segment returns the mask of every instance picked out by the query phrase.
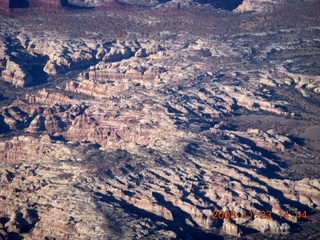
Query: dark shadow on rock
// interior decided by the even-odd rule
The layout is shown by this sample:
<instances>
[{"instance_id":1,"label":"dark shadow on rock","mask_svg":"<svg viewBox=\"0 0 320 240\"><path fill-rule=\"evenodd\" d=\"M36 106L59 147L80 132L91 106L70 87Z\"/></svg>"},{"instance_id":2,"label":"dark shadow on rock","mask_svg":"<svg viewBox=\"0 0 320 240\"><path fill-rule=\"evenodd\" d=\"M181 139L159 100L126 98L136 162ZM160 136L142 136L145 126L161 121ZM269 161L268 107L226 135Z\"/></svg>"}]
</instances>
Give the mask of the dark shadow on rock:
<instances>
[{"instance_id":1,"label":"dark shadow on rock","mask_svg":"<svg viewBox=\"0 0 320 240\"><path fill-rule=\"evenodd\" d=\"M289 137L291 141L301 146L304 146L305 144L305 139L294 136L292 135L287 136Z\"/></svg>"},{"instance_id":2,"label":"dark shadow on rock","mask_svg":"<svg viewBox=\"0 0 320 240\"><path fill-rule=\"evenodd\" d=\"M184 225L186 224L185 219L187 219L196 226L198 227L198 224L192 219L191 215L185 212L180 208L172 204L172 202L166 201L163 195L157 192L152 192L152 196L158 201L158 203L171 211L173 217L173 221L180 225Z\"/></svg>"},{"instance_id":3,"label":"dark shadow on rock","mask_svg":"<svg viewBox=\"0 0 320 240\"><path fill-rule=\"evenodd\" d=\"M63 135L59 134L60 135L52 135L51 134L50 139L56 141L60 141L66 143L67 141Z\"/></svg>"},{"instance_id":4,"label":"dark shadow on rock","mask_svg":"<svg viewBox=\"0 0 320 240\"><path fill-rule=\"evenodd\" d=\"M10 131L10 126L4 121L4 117L1 115L0 116L0 134L2 133L6 133Z\"/></svg>"},{"instance_id":5,"label":"dark shadow on rock","mask_svg":"<svg viewBox=\"0 0 320 240\"><path fill-rule=\"evenodd\" d=\"M11 218L5 217L1 217L0 219L0 223L4 226L10 219Z\"/></svg>"},{"instance_id":6,"label":"dark shadow on rock","mask_svg":"<svg viewBox=\"0 0 320 240\"><path fill-rule=\"evenodd\" d=\"M232 11L237 8L241 3L242 5L243 0L195 0L195 2L197 2L201 4L209 4L216 8L223 9L223 10Z\"/></svg>"},{"instance_id":7,"label":"dark shadow on rock","mask_svg":"<svg viewBox=\"0 0 320 240\"><path fill-rule=\"evenodd\" d=\"M165 223L168 227L158 226L156 227L161 228L164 230L169 230L173 231L177 235L177 239L192 239L196 240L211 239L215 239L219 240L224 239L216 234L206 232L197 226L198 225L194 222L189 214L183 211L178 207L174 206L171 202L166 201L162 195L153 191L153 195L161 202L169 209L171 209L174 220L172 221L164 218L153 213L137 207L132 204L127 202L124 200L119 200L112 196L110 191L110 195L103 194L95 191L95 195L98 201L102 201L113 205L117 205L121 207L124 211L130 214L135 215L140 218L149 218L153 222L161 222ZM195 227L186 224L184 219L187 218L195 223ZM161 230L160 228L156 230Z\"/></svg>"},{"instance_id":8,"label":"dark shadow on rock","mask_svg":"<svg viewBox=\"0 0 320 240\"><path fill-rule=\"evenodd\" d=\"M112 171L113 170L108 169L103 172L103 173L109 177L109 178L114 179L115 177L115 176Z\"/></svg>"},{"instance_id":9,"label":"dark shadow on rock","mask_svg":"<svg viewBox=\"0 0 320 240\"><path fill-rule=\"evenodd\" d=\"M66 7L71 10L91 10L95 8L96 7L91 7L83 6L75 5L67 3L67 4L65 3L61 5L64 7Z\"/></svg>"},{"instance_id":10,"label":"dark shadow on rock","mask_svg":"<svg viewBox=\"0 0 320 240\"><path fill-rule=\"evenodd\" d=\"M196 155L199 147L199 144L195 142L193 142L189 143L185 148L184 151L189 154L194 155Z\"/></svg>"},{"instance_id":11,"label":"dark shadow on rock","mask_svg":"<svg viewBox=\"0 0 320 240\"><path fill-rule=\"evenodd\" d=\"M230 181L240 182L243 186L243 187L254 190L255 192L263 194L268 194L268 192L261 188L255 186L251 186L247 185L242 182L241 183L238 179L228 176L230 177Z\"/></svg>"},{"instance_id":12,"label":"dark shadow on rock","mask_svg":"<svg viewBox=\"0 0 320 240\"><path fill-rule=\"evenodd\" d=\"M70 5L68 2L68 0L60 0L60 3L62 7L64 7Z\"/></svg>"},{"instance_id":13,"label":"dark shadow on rock","mask_svg":"<svg viewBox=\"0 0 320 240\"><path fill-rule=\"evenodd\" d=\"M105 202L111 204L115 204L119 205L123 208L125 212L132 214L138 215L139 217L148 218L149 218L154 221L161 221L159 222L169 221L164 218L147 211L139 208L130 203L129 203L124 200L119 200L112 196L113 195L108 195L97 192L94 192L95 196L97 196L100 201Z\"/></svg>"},{"instance_id":14,"label":"dark shadow on rock","mask_svg":"<svg viewBox=\"0 0 320 240\"><path fill-rule=\"evenodd\" d=\"M38 54L32 55L26 51L26 49L22 46L20 41L17 39L12 38L7 36L6 40L8 43L7 47L8 47L7 53L10 55L10 59L20 65L33 79L32 83L27 86L33 86L42 84L47 82L48 80L48 75L43 69L49 59L49 57L47 56L43 56ZM16 55L12 55L11 53L16 53ZM24 59L23 61L21 60Z\"/></svg>"},{"instance_id":15,"label":"dark shadow on rock","mask_svg":"<svg viewBox=\"0 0 320 240\"><path fill-rule=\"evenodd\" d=\"M34 58L35 61L34 64L30 65L30 69L29 72L33 79L33 84L32 82L31 86L34 86L42 84L47 82L48 80L49 75L45 72L44 73L44 68L49 59L49 57L47 56L36 55Z\"/></svg>"},{"instance_id":16,"label":"dark shadow on rock","mask_svg":"<svg viewBox=\"0 0 320 240\"><path fill-rule=\"evenodd\" d=\"M183 230L183 234L177 235L178 239L185 239L189 236L193 239L219 239L214 234L203 231L198 225L192 218L190 214L184 211L180 208L172 204L172 202L166 201L163 195L157 192L153 192L152 194L154 198L158 201L158 203L165 207L171 211L173 217L173 221ZM193 227L186 223L186 219L190 221L194 226L195 227Z\"/></svg>"},{"instance_id":17,"label":"dark shadow on rock","mask_svg":"<svg viewBox=\"0 0 320 240\"><path fill-rule=\"evenodd\" d=\"M192 193L198 197L204 200L204 202L206 202L211 204L215 207L213 208L218 208L218 207L215 202L210 199L210 198L205 196L206 194L206 193L203 188L199 187L200 186L193 185L192 188Z\"/></svg>"},{"instance_id":18,"label":"dark shadow on rock","mask_svg":"<svg viewBox=\"0 0 320 240\"><path fill-rule=\"evenodd\" d=\"M122 173L122 175L126 175L130 173L123 167L120 167L119 169Z\"/></svg>"},{"instance_id":19,"label":"dark shadow on rock","mask_svg":"<svg viewBox=\"0 0 320 240\"><path fill-rule=\"evenodd\" d=\"M154 7L158 5L159 4L161 4L166 3L172 1L170 0L159 0L157 1L158 3L155 2L153 5L145 4L141 3L143 2L138 3L134 3L134 1L132 1L132 3L123 2L122 0L115 0L115 3L123 7L134 7L144 9L151 9L149 8Z\"/></svg>"},{"instance_id":20,"label":"dark shadow on rock","mask_svg":"<svg viewBox=\"0 0 320 240\"><path fill-rule=\"evenodd\" d=\"M9 98L2 96L4 95L0 93L0 101L2 101L7 99Z\"/></svg>"},{"instance_id":21,"label":"dark shadow on rock","mask_svg":"<svg viewBox=\"0 0 320 240\"><path fill-rule=\"evenodd\" d=\"M174 185L176 186L178 190L182 192L182 195L181 200L190 204L193 204L192 201L187 198L188 197L190 193L184 189L181 185L175 183Z\"/></svg>"},{"instance_id":22,"label":"dark shadow on rock","mask_svg":"<svg viewBox=\"0 0 320 240\"><path fill-rule=\"evenodd\" d=\"M169 167L171 165L163 158L165 157L160 156L156 156L154 161L160 165Z\"/></svg>"},{"instance_id":23,"label":"dark shadow on rock","mask_svg":"<svg viewBox=\"0 0 320 240\"><path fill-rule=\"evenodd\" d=\"M17 224L18 222L17 226L20 230L20 233L29 233L33 228L36 223L39 219L39 217L37 211L32 209L28 209L28 214L31 221L31 223L28 222L23 214L19 212L16 215L16 217L15 220Z\"/></svg>"},{"instance_id":24,"label":"dark shadow on rock","mask_svg":"<svg viewBox=\"0 0 320 240\"><path fill-rule=\"evenodd\" d=\"M23 8L32 8L34 7L30 5L30 1L34 4L35 3L31 0L11 0L9 2L9 7L10 9ZM68 0L60 0L60 6L69 9L94 9L94 7L89 7L76 5L68 3ZM41 3L38 5L42 7L47 6L48 8L51 7L52 7L51 4L44 1L43 2L39 1ZM37 2L36 2L37 4L39 3Z\"/></svg>"},{"instance_id":25,"label":"dark shadow on rock","mask_svg":"<svg viewBox=\"0 0 320 240\"><path fill-rule=\"evenodd\" d=\"M29 2L26 0L10 0L9 4L9 8L29 8L30 6Z\"/></svg>"},{"instance_id":26,"label":"dark shadow on rock","mask_svg":"<svg viewBox=\"0 0 320 240\"><path fill-rule=\"evenodd\" d=\"M257 146L255 142L249 139L242 137L238 136L238 138L240 141L242 143L250 146L250 148L254 151L256 151L262 154L262 156L267 157L265 158L271 159L278 164L281 164L281 162L279 158L270 151L268 150ZM262 169L256 169L259 170L259 173L270 178L278 178L282 177L275 173L282 170L276 165L272 164L262 159L264 158L260 158L260 162L261 160L266 166L266 168Z\"/></svg>"},{"instance_id":27,"label":"dark shadow on rock","mask_svg":"<svg viewBox=\"0 0 320 240\"><path fill-rule=\"evenodd\" d=\"M256 182L261 185L266 187L267 189L268 194L273 196L277 199L278 199L281 205L285 205L288 204L292 207L294 207L300 210L301 211L310 211L311 209L311 208L295 200L289 199L285 197L283 192L270 186L265 182L261 181L259 178L255 177L249 173L244 171L240 171L239 169L239 172L243 174L254 182ZM258 193L264 193L260 190L256 189ZM264 204L268 205L267 203Z\"/></svg>"},{"instance_id":28,"label":"dark shadow on rock","mask_svg":"<svg viewBox=\"0 0 320 240\"><path fill-rule=\"evenodd\" d=\"M8 239L11 240L22 240L25 238L17 233L11 232L9 233L8 234Z\"/></svg>"},{"instance_id":29,"label":"dark shadow on rock","mask_svg":"<svg viewBox=\"0 0 320 240\"><path fill-rule=\"evenodd\" d=\"M22 130L27 127L28 127L30 119L28 114L20 109L19 107L15 106L11 106L10 108L15 111L15 112L19 114L19 116L23 118L24 119L26 120L16 120L16 124L15 128L18 130ZM10 116L11 114L7 111L9 110L4 111Z\"/></svg>"},{"instance_id":30,"label":"dark shadow on rock","mask_svg":"<svg viewBox=\"0 0 320 240\"><path fill-rule=\"evenodd\" d=\"M259 233L259 231L253 228L248 227L244 227L240 225L238 225L238 226L243 234L243 235L247 235ZM246 239L248 238L243 238Z\"/></svg>"}]
</instances>

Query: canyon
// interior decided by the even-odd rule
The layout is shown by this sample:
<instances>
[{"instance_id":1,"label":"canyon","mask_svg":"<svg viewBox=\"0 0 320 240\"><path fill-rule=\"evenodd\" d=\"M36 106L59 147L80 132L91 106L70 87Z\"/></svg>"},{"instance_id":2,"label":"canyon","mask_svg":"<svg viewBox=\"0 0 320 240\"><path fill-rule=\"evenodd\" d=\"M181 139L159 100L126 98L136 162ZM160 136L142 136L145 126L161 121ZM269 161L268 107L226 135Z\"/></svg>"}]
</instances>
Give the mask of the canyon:
<instances>
[{"instance_id":1,"label":"canyon","mask_svg":"<svg viewBox=\"0 0 320 240\"><path fill-rule=\"evenodd\" d=\"M315 9L320 5L315 1L189 1L73 1L57 1L29 0L25 7L12 5L14 1L0 1L0 239L247 239L319 239L320 205L320 141L318 132L320 121L319 14ZM236 217L214 216L214 211L235 212ZM272 215L261 214L268 211Z\"/></svg>"}]
</instances>

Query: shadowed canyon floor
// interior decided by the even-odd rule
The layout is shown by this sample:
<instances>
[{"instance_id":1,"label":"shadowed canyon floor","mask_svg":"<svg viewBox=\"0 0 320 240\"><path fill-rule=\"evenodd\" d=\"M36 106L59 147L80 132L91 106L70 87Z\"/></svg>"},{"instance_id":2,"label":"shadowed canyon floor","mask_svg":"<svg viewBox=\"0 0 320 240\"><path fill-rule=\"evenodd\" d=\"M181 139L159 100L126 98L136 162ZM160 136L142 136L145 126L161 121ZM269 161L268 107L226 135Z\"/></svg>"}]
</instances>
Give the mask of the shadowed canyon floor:
<instances>
[{"instance_id":1,"label":"shadowed canyon floor","mask_svg":"<svg viewBox=\"0 0 320 240\"><path fill-rule=\"evenodd\" d=\"M96 6L91 9L59 8L48 9L30 8L0 12L0 239L309 239L320 239L320 95L320 20L317 1L245 1L179 1L142 1L138 6L129 1L82 1L82 6Z\"/></svg>"}]
</instances>

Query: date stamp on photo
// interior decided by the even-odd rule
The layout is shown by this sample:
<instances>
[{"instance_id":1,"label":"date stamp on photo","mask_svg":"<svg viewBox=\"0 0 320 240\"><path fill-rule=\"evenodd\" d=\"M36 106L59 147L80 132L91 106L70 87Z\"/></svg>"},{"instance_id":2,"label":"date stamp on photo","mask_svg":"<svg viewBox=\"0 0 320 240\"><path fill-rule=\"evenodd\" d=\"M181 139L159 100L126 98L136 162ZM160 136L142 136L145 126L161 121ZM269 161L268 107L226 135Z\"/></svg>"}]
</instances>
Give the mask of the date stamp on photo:
<instances>
[{"instance_id":1,"label":"date stamp on photo","mask_svg":"<svg viewBox=\"0 0 320 240\"><path fill-rule=\"evenodd\" d=\"M272 210L264 210L256 211L248 210L244 210L241 212L237 212L233 210L214 210L212 211L213 215L212 214L211 219L235 219L237 218L250 219L252 220L256 218L272 220L275 220L275 216L278 220L283 218L287 219L291 216L295 216L298 220L301 219L307 219L307 212L305 211L298 211L294 214L289 214L289 211L284 211L280 210L277 212L272 212Z\"/></svg>"}]
</instances>

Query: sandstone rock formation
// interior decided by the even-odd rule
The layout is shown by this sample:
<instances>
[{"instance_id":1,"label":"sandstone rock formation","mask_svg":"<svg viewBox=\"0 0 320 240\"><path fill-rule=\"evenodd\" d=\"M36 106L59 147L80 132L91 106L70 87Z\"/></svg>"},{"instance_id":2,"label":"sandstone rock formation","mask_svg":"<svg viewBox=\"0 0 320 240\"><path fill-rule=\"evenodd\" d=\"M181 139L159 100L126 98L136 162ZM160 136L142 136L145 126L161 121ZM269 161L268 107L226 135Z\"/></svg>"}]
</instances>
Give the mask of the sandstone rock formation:
<instances>
[{"instance_id":1,"label":"sandstone rock formation","mask_svg":"<svg viewBox=\"0 0 320 240\"><path fill-rule=\"evenodd\" d=\"M312 1L295 6L282 2L296 14L275 9L271 15L266 14L275 3L243 1L243 6L259 11L259 14L236 14L187 0L188 1L141 1L147 8L126 5L123 9L61 12L31 15L13 11L11 17L1 16L0 49L0 239L180 239L220 239L224 236L262 239L267 235L283 238L299 239L303 236L318 237L320 194L319 157L317 131L319 123L319 73L316 60L319 52L317 35L319 22ZM227 215L215 217L215 211L236 213L232 218ZM45 7L42 1L29 1L32 7ZM101 1L84 1L83 5L95 5ZM181 2L181 9L166 11ZM48 5L59 6L57 1L47 1ZM132 5L134 1L122 1Z\"/></svg>"},{"instance_id":2,"label":"sandstone rock formation","mask_svg":"<svg viewBox=\"0 0 320 240\"><path fill-rule=\"evenodd\" d=\"M233 11L238 12L255 11L261 12L262 11L271 11L272 9L272 5L273 1L271 0L245 0Z\"/></svg>"},{"instance_id":3,"label":"sandstone rock formation","mask_svg":"<svg viewBox=\"0 0 320 240\"><path fill-rule=\"evenodd\" d=\"M224 219L223 226L223 230L226 234L236 236L241 236L241 231L240 231L238 226L235 224L229 221L231 220L227 219L225 221Z\"/></svg>"},{"instance_id":4,"label":"sandstone rock formation","mask_svg":"<svg viewBox=\"0 0 320 240\"><path fill-rule=\"evenodd\" d=\"M13 84L13 85L21 87L25 87L31 84L33 80L29 73L24 69L19 66L18 64L13 61L7 59L5 68L2 72L2 79Z\"/></svg>"}]
</instances>

